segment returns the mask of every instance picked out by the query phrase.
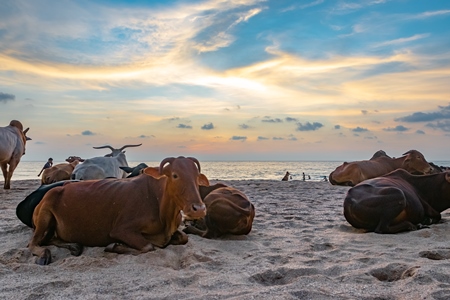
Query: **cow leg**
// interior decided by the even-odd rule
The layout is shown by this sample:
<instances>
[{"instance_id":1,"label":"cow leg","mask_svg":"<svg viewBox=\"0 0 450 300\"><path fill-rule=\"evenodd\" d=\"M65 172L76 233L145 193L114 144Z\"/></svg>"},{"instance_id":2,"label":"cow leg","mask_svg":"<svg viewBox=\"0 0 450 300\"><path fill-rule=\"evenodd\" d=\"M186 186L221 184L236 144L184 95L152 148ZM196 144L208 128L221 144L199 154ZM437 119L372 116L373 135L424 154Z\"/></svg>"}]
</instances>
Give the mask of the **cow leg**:
<instances>
[{"instance_id":1,"label":"cow leg","mask_svg":"<svg viewBox=\"0 0 450 300\"><path fill-rule=\"evenodd\" d=\"M133 248L121 243L111 243L106 247L104 251L109 252L121 254L127 254L138 255L142 253L144 253L155 250L154 246L150 243L149 243L144 247L140 250Z\"/></svg>"},{"instance_id":2,"label":"cow leg","mask_svg":"<svg viewBox=\"0 0 450 300\"><path fill-rule=\"evenodd\" d=\"M55 221L53 215L49 212L42 212L42 208L37 214L35 213L36 218L34 218L35 222L35 230L32 238L28 246L28 247L33 255L37 256L36 263L40 265L47 265L51 263L51 254L50 250L40 246L43 244L52 236L54 235L55 225Z\"/></svg>"},{"instance_id":3,"label":"cow leg","mask_svg":"<svg viewBox=\"0 0 450 300\"><path fill-rule=\"evenodd\" d=\"M421 201L421 203L423 207L425 216L423 221L421 223L424 225L429 225L438 223L441 219L441 214L430 206L427 202L423 201Z\"/></svg>"},{"instance_id":4,"label":"cow leg","mask_svg":"<svg viewBox=\"0 0 450 300\"><path fill-rule=\"evenodd\" d=\"M183 245L187 243L188 241L188 236L183 232L178 230L176 231L175 231L170 240L169 244L176 245Z\"/></svg>"},{"instance_id":5,"label":"cow leg","mask_svg":"<svg viewBox=\"0 0 450 300\"><path fill-rule=\"evenodd\" d=\"M195 227L195 226L190 225L183 229L183 232L189 234L194 234L203 237L205 237L207 230L202 230Z\"/></svg>"},{"instance_id":6,"label":"cow leg","mask_svg":"<svg viewBox=\"0 0 450 300\"><path fill-rule=\"evenodd\" d=\"M3 175L5 181L4 182L4 189L8 189L10 188L9 186L8 175L7 164L5 163L0 165L2 166L1 167Z\"/></svg>"},{"instance_id":7,"label":"cow leg","mask_svg":"<svg viewBox=\"0 0 450 300\"><path fill-rule=\"evenodd\" d=\"M58 247L68 249L73 256L78 256L82 254L83 250L83 245L78 243L69 243L64 241L60 239L55 237L56 238L51 239L48 244L50 245L54 245Z\"/></svg>"},{"instance_id":8,"label":"cow leg","mask_svg":"<svg viewBox=\"0 0 450 300\"><path fill-rule=\"evenodd\" d=\"M110 232L110 237L115 240L121 241L123 243L115 243L108 245L104 250L108 252L113 252L121 254L138 254L147 252L155 250L154 246L143 236L141 232L128 230L126 228L122 228L119 226Z\"/></svg>"}]
</instances>

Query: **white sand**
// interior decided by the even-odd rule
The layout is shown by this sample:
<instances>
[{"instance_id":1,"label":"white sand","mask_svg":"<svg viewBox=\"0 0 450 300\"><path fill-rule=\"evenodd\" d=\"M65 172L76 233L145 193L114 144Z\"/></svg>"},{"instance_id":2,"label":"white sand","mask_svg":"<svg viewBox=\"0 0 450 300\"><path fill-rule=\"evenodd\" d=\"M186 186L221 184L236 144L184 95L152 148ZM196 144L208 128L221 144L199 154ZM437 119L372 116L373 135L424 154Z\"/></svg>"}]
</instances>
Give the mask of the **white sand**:
<instances>
[{"instance_id":1,"label":"white sand","mask_svg":"<svg viewBox=\"0 0 450 300\"><path fill-rule=\"evenodd\" d=\"M332 186L327 182L277 181L229 181L223 182L245 192L256 208L256 216L251 233L247 236L229 236L216 240L210 240L190 235L187 245L172 246L136 256L105 253L101 247L86 248L80 257L72 257L67 250L50 246L54 261L48 266L35 265L35 260L26 247L33 231L18 220L15 214L16 205L41 184L36 180L16 181L12 180L12 190L0 190L0 298L5 299L334 299L450 299L450 233L449 212L443 212L443 222L418 231L391 235L381 235L354 229L346 221L342 213L342 204L347 188Z\"/></svg>"}]
</instances>

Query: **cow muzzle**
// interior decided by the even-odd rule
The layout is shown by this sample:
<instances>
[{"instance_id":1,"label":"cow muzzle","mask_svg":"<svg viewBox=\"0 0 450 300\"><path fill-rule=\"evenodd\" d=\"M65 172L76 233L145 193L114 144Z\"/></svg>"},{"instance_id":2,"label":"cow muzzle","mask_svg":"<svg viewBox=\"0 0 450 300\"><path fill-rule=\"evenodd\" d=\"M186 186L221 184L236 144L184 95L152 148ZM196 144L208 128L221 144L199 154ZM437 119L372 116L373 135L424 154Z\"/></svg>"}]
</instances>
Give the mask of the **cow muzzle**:
<instances>
[{"instance_id":1,"label":"cow muzzle","mask_svg":"<svg viewBox=\"0 0 450 300\"><path fill-rule=\"evenodd\" d=\"M198 204L186 205L186 206L183 210L183 212L185 215L187 219L198 219L202 218L206 216L206 208L205 204L201 203L203 204Z\"/></svg>"}]
</instances>

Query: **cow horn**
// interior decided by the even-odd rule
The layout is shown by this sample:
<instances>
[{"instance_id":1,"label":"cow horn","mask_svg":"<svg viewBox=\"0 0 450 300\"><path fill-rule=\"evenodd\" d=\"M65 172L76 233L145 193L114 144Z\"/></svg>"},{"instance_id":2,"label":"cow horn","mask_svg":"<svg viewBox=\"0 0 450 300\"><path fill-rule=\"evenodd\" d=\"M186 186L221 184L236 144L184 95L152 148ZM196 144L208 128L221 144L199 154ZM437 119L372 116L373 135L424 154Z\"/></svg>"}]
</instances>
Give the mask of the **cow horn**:
<instances>
[{"instance_id":1,"label":"cow horn","mask_svg":"<svg viewBox=\"0 0 450 300\"><path fill-rule=\"evenodd\" d=\"M192 160L197 166L198 167L198 171L201 172L201 169L199 161L195 158L193 157L188 157L188 159Z\"/></svg>"},{"instance_id":2,"label":"cow horn","mask_svg":"<svg viewBox=\"0 0 450 300\"><path fill-rule=\"evenodd\" d=\"M167 157L169 158L165 158L160 164L159 170L160 174L164 174L161 172L163 171L163 167L166 165L164 164L171 163L176 159L173 157Z\"/></svg>"},{"instance_id":3,"label":"cow horn","mask_svg":"<svg viewBox=\"0 0 450 300\"><path fill-rule=\"evenodd\" d=\"M108 148L112 151L116 150L115 149L109 145L104 145L106 146L92 147L95 149L101 149Z\"/></svg>"},{"instance_id":4,"label":"cow horn","mask_svg":"<svg viewBox=\"0 0 450 300\"><path fill-rule=\"evenodd\" d=\"M137 147L142 145L142 142L141 144L133 145L126 145L121 148L120 147L120 151L121 151L126 148L129 147Z\"/></svg>"},{"instance_id":5,"label":"cow horn","mask_svg":"<svg viewBox=\"0 0 450 300\"><path fill-rule=\"evenodd\" d=\"M26 128L23 132L25 134L28 132L29 128L30 127Z\"/></svg>"}]
</instances>

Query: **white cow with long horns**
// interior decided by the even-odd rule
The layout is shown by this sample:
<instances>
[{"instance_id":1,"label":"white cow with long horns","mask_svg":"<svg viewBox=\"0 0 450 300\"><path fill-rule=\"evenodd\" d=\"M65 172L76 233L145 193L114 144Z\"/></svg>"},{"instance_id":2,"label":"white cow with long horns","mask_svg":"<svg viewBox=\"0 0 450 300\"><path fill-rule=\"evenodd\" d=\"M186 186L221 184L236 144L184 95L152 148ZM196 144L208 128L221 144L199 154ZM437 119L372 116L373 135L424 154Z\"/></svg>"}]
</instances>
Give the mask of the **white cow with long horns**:
<instances>
[{"instance_id":1,"label":"white cow with long horns","mask_svg":"<svg viewBox=\"0 0 450 300\"><path fill-rule=\"evenodd\" d=\"M137 145L126 145L120 148L121 149L116 149L108 145L103 146L99 147L93 147L94 149L98 149L109 148L112 152L108 154L103 157L96 157L87 159L82 163L77 165L72 173L72 179L79 180L104 179L105 178L125 178L128 174L118 167L128 167L124 149L128 147L137 147L143 144L139 144Z\"/></svg>"}]
</instances>

